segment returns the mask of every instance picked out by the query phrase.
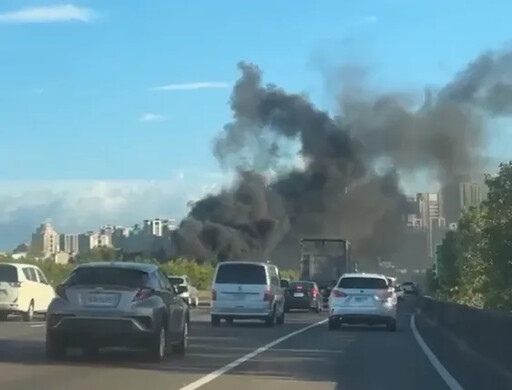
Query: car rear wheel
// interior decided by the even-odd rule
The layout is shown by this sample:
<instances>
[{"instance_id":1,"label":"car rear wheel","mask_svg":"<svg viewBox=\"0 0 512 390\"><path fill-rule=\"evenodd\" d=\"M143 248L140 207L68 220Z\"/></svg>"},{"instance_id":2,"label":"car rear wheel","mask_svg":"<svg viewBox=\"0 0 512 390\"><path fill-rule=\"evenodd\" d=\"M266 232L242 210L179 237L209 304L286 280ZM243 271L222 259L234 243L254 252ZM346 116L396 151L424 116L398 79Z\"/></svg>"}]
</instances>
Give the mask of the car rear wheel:
<instances>
[{"instance_id":1,"label":"car rear wheel","mask_svg":"<svg viewBox=\"0 0 512 390\"><path fill-rule=\"evenodd\" d=\"M234 321L232 317L226 317L225 320L227 324L232 325L233 325Z\"/></svg>"},{"instance_id":2,"label":"car rear wheel","mask_svg":"<svg viewBox=\"0 0 512 390\"><path fill-rule=\"evenodd\" d=\"M185 322L183 331L182 332L182 336L180 341L178 345L173 346L173 352L178 355L185 355L186 352L188 347L188 331L189 327L188 322Z\"/></svg>"},{"instance_id":3,"label":"car rear wheel","mask_svg":"<svg viewBox=\"0 0 512 390\"><path fill-rule=\"evenodd\" d=\"M388 331L395 332L397 327L396 320L394 319L389 319L386 324L386 328Z\"/></svg>"},{"instance_id":4,"label":"car rear wheel","mask_svg":"<svg viewBox=\"0 0 512 390\"><path fill-rule=\"evenodd\" d=\"M6 312L0 312L0 321L6 321L8 316L8 313Z\"/></svg>"},{"instance_id":5,"label":"car rear wheel","mask_svg":"<svg viewBox=\"0 0 512 390\"><path fill-rule=\"evenodd\" d=\"M159 362L163 360L167 349L167 335L163 325L151 338L148 348L149 355L151 360L155 362Z\"/></svg>"},{"instance_id":6,"label":"car rear wheel","mask_svg":"<svg viewBox=\"0 0 512 390\"><path fill-rule=\"evenodd\" d=\"M211 325L215 327L218 327L220 324L220 318L216 315L211 315Z\"/></svg>"},{"instance_id":7,"label":"car rear wheel","mask_svg":"<svg viewBox=\"0 0 512 390\"><path fill-rule=\"evenodd\" d=\"M92 345L85 347L83 350L84 355L88 358L87 359L95 360L98 358L99 354L99 349L97 346Z\"/></svg>"},{"instance_id":8,"label":"car rear wheel","mask_svg":"<svg viewBox=\"0 0 512 390\"><path fill-rule=\"evenodd\" d=\"M31 300L27 312L23 313L23 320L26 322L30 322L33 320L34 314L34 302L35 301Z\"/></svg>"},{"instance_id":9,"label":"car rear wheel","mask_svg":"<svg viewBox=\"0 0 512 390\"><path fill-rule=\"evenodd\" d=\"M66 358L66 343L65 339L56 335L51 333L52 332L46 331L46 337L45 348L46 356L50 359L58 359L58 360Z\"/></svg>"}]
</instances>

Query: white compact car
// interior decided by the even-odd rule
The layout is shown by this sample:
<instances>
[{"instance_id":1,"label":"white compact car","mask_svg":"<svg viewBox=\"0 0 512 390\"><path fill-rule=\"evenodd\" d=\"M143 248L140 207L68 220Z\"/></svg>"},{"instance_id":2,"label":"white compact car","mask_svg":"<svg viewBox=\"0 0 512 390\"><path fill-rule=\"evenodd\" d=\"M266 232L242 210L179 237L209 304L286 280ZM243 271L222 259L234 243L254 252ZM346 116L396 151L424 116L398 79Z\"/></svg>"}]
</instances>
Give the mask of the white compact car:
<instances>
[{"instance_id":1,"label":"white compact car","mask_svg":"<svg viewBox=\"0 0 512 390\"><path fill-rule=\"evenodd\" d=\"M55 296L55 292L53 288L47 280L42 271L36 266L27 264L15 263L0 263L0 321L6 320L9 314L22 314L24 321L32 321L34 313L42 313L46 314L48 306Z\"/></svg>"},{"instance_id":2,"label":"white compact car","mask_svg":"<svg viewBox=\"0 0 512 390\"><path fill-rule=\"evenodd\" d=\"M350 324L362 324L373 325L382 324L386 326L389 331L396 331L396 296L385 275L378 274L353 273L349 274L344 274L333 289L329 298L329 312L328 329L333 330L339 328L343 323Z\"/></svg>"}]
</instances>

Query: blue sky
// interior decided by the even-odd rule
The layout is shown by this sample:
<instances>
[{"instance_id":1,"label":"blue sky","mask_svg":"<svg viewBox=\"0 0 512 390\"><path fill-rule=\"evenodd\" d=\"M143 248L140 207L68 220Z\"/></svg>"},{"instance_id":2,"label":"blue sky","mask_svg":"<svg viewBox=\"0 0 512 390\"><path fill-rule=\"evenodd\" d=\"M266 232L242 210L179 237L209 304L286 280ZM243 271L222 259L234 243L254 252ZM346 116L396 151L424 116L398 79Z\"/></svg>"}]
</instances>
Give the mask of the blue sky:
<instances>
[{"instance_id":1,"label":"blue sky","mask_svg":"<svg viewBox=\"0 0 512 390\"><path fill-rule=\"evenodd\" d=\"M185 194L198 193L222 181L217 163L211 153L211 140L229 118L229 86L237 79L236 63L240 60L256 62L264 71L265 79L292 91L306 91L321 107L330 107L334 100L322 77L326 68L343 62L359 63L369 68L373 85L379 88L421 90L424 85L442 85L483 50L504 48L512 36L512 26L509 22L512 4L504 0L473 1L387 0L260 1L256 2L141 0L98 1L2 0L0 4L0 183L0 192L16 198L16 210L22 210L23 200L40 191L62 195L61 187L72 191L78 181L96 183L139 183L146 180L156 180L173 188L186 188L168 213L183 213ZM503 156L510 144L500 141L490 149L493 154ZM0 222L13 220L13 205L8 214L0 205ZM214 83L207 89L193 83ZM188 84L188 89L178 88L174 84ZM154 89L168 85L167 90Z\"/></svg>"}]
</instances>

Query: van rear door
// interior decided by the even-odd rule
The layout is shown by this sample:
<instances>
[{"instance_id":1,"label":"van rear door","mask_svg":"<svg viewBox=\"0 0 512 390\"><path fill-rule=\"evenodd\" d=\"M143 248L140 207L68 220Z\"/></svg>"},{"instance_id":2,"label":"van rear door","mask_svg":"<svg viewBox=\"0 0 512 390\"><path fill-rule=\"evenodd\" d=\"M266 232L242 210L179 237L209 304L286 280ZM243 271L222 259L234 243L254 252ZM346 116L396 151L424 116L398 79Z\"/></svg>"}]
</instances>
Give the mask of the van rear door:
<instances>
[{"instance_id":1,"label":"van rear door","mask_svg":"<svg viewBox=\"0 0 512 390\"><path fill-rule=\"evenodd\" d=\"M214 283L214 287L216 294L216 299L219 301L247 302L256 301L263 301L268 288L266 268L260 264L236 263L221 263L218 267Z\"/></svg>"}]
</instances>

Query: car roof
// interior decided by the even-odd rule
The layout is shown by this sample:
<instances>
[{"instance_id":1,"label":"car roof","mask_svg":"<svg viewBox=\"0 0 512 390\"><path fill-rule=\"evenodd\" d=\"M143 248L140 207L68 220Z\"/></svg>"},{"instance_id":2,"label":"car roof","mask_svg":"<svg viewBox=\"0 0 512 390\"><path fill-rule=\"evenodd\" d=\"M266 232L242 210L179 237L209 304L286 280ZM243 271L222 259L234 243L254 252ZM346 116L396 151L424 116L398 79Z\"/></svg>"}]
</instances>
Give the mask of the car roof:
<instances>
[{"instance_id":1,"label":"car roof","mask_svg":"<svg viewBox=\"0 0 512 390\"><path fill-rule=\"evenodd\" d=\"M255 265L266 266L270 266L277 267L273 264L264 262L243 261L239 261L237 260L235 261L227 261L219 263L218 262L218 267L228 264L242 264Z\"/></svg>"},{"instance_id":2,"label":"car roof","mask_svg":"<svg viewBox=\"0 0 512 390\"><path fill-rule=\"evenodd\" d=\"M77 264L77 268L86 268L103 267L107 267L122 268L136 270L149 273L154 271L158 269L158 266L154 264L148 263L124 262L90 262L88 263Z\"/></svg>"},{"instance_id":3,"label":"car roof","mask_svg":"<svg viewBox=\"0 0 512 390\"><path fill-rule=\"evenodd\" d=\"M343 278L351 277L352 278L377 278L387 280L386 276L382 274L370 273L345 273L347 274L343 274L340 279Z\"/></svg>"},{"instance_id":4,"label":"car roof","mask_svg":"<svg viewBox=\"0 0 512 390\"><path fill-rule=\"evenodd\" d=\"M0 265L7 265L12 266L18 269L21 269L25 267L31 267L39 269L36 265L24 263L6 263L2 262Z\"/></svg>"}]
</instances>

